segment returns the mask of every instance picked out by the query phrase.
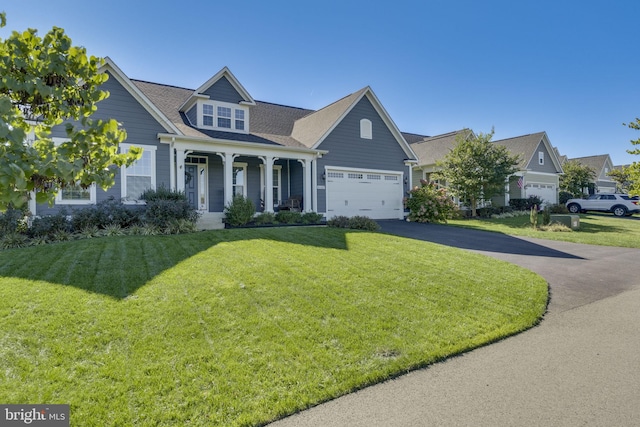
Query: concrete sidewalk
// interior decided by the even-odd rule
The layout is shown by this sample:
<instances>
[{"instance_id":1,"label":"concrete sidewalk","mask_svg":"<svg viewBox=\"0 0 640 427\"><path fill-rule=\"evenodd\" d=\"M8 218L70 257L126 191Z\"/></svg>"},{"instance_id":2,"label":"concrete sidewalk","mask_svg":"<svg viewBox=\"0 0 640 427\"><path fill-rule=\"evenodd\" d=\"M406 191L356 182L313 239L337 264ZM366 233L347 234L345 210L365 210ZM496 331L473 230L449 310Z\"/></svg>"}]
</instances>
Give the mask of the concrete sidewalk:
<instances>
[{"instance_id":1,"label":"concrete sidewalk","mask_svg":"<svg viewBox=\"0 0 640 427\"><path fill-rule=\"evenodd\" d=\"M640 417L640 279L637 274L640 250L575 244L514 237L451 227L406 223L399 221L381 221L383 231L465 248L517 264L541 274L551 285L551 297L549 311L540 325L521 334L392 380L337 399L271 424L275 427L302 426L621 426L638 425Z\"/></svg>"}]
</instances>

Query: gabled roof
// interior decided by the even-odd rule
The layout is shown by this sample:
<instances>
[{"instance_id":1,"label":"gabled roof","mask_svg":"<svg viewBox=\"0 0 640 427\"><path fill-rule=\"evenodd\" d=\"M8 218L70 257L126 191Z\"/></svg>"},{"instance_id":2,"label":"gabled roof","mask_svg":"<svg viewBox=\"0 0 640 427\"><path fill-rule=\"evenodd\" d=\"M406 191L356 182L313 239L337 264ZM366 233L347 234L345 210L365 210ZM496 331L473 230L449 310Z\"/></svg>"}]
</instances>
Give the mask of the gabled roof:
<instances>
[{"instance_id":1,"label":"gabled roof","mask_svg":"<svg viewBox=\"0 0 640 427\"><path fill-rule=\"evenodd\" d=\"M308 148L317 148L325 139L358 103L362 99L365 97L370 101L376 111L385 123L409 159L417 159L415 154L399 130L369 86L367 86L321 109L296 120L292 130L291 136Z\"/></svg>"},{"instance_id":2,"label":"gabled roof","mask_svg":"<svg viewBox=\"0 0 640 427\"><path fill-rule=\"evenodd\" d=\"M420 135L414 134L404 134L406 138L412 139L411 147L418 157L418 165L423 166L434 165L445 157L457 144L457 139L458 135L473 135L472 131L468 129L463 129L456 131L431 137L424 136L420 139Z\"/></svg>"},{"instance_id":3,"label":"gabled roof","mask_svg":"<svg viewBox=\"0 0 640 427\"><path fill-rule=\"evenodd\" d=\"M599 176L605 167L608 161L613 168L613 164L608 154L604 154L602 155L589 156L577 158L568 159L571 161L577 161L583 165L591 167L596 173Z\"/></svg>"},{"instance_id":4,"label":"gabled roof","mask_svg":"<svg viewBox=\"0 0 640 427\"><path fill-rule=\"evenodd\" d=\"M199 98L203 97L202 94L222 78L226 78L243 99L243 104L248 105L255 105L255 101L244 87L240 83L226 66L218 72L193 92L189 98L180 106L179 111L184 112L189 110L197 100Z\"/></svg>"},{"instance_id":5,"label":"gabled roof","mask_svg":"<svg viewBox=\"0 0 640 427\"><path fill-rule=\"evenodd\" d=\"M135 85L109 57L105 57L103 66L99 69L102 73L107 71L127 90L130 95L136 99L138 103L150 113L161 125L168 132L179 134L181 133L171 120Z\"/></svg>"},{"instance_id":6,"label":"gabled roof","mask_svg":"<svg viewBox=\"0 0 640 427\"><path fill-rule=\"evenodd\" d=\"M542 142L545 146L557 171L562 174L562 168L556 152L550 143L545 131L496 141L494 143L505 146L511 154L518 155L520 156L520 162L518 166L520 170L526 170L528 165L530 164L536 153L537 148L540 144Z\"/></svg>"}]
</instances>

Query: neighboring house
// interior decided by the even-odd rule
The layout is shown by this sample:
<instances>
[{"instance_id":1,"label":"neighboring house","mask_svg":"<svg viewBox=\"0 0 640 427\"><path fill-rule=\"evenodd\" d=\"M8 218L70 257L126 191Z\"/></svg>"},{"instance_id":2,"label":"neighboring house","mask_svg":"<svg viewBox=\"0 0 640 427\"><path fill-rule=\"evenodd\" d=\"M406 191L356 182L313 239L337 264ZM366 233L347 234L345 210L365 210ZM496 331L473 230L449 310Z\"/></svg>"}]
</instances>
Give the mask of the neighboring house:
<instances>
[{"instance_id":1,"label":"neighboring house","mask_svg":"<svg viewBox=\"0 0 640 427\"><path fill-rule=\"evenodd\" d=\"M557 155L557 150L551 145L546 132L531 134L495 141L494 143L505 146L512 155L518 155L520 159L519 171L509 178L508 189L504 197L493 198L494 205L508 205L510 199L517 198L527 198L531 196L536 196L542 199L544 204L558 204L559 178L563 172L562 167Z\"/></svg>"},{"instance_id":2,"label":"neighboring house","mask_svg":"<svg viewBox=\"0 0 640 427\"><path fill-rule=\"evenodd\" d=\"M493 142L505 146L512 155L518 155L520 159L519 171L510 177L508 186L504 196L495 197L491 199L494 205L501 206L508 205L510 198L527 198L533 195L537 196L544 200L545 204L558 204L559 175L563 172L555 150L550 144L548 137L544 131L536 134L526 135ZM417 182L421 179L431 180L431 174L437 170L437 162L441 160L456 146L458 135L474 135L470 130L461 130L431 137L405 133L405 139L410 142L412 148L418 157L418 161L413 170L413 182Z\"/></svg>"},{"instance_id":3,"label":"neighboring house","mask_svg":"<svg viewBox=\"0 0 640 427\"><path fill-rule=\"evenodd\" d=\"M593 182L593 186L589 186L588 190L588 194L612 193L616 193L616 182L608 176L609 172L615 168L610 157L607 153L602 155L591 156L569 159L569 161L575 161L594 170L595 174L595 178Z\"/></svg>"},{"instance_id":4,"label":"neighboring house","mask_svg":"<svg viewBox=\"0 0 640 427\"><path fill-rule=\"evenodd\" d=\"M423 179L427 181L433 181L430 176L438 170L437 162L443 160L446 155L458 144L457 139L459 135L464 135L473 136L472 130L464 129L444 134L430 137L416 134L404 133L405 138L410 144L418 158L418 162L413 166L412 181L416 186Z\"/></svg>"},{"instance_id":5,"label":"neighboring house","mask_svg":"<svg viewBox=\"0 0 640 427\"><path fill-rule=\"evenodd\" d=\"M62 206L82 207L113 197L131 204L142 203L138 198L145 189L163 186L185 192L193 206L203 214L202 223L211 228L221 226L224 207L237 195L249 197L261 211L273 212L281 202L293 197L302 199L302 210L323 213L327 217L364 215L375 219L404 218L403 197L411 185L411 167L418 159L370 87L366 87L316 111L256 101L226 67L221 70L195 90L130 79L107 57L103 69L110 77L102 89L110 91L110 97L99 103L94 118L115 118L126 130L128 136L120 150L135 146L144 148L143 156L132 167L123 167L116 177L116 185L107 191L99 189L67 189L60 192L54 206L32 204L31 210L38 215L58 212ZM53 138L64 139L64 128L54 129Z\"/></svg>"}]
</instances>

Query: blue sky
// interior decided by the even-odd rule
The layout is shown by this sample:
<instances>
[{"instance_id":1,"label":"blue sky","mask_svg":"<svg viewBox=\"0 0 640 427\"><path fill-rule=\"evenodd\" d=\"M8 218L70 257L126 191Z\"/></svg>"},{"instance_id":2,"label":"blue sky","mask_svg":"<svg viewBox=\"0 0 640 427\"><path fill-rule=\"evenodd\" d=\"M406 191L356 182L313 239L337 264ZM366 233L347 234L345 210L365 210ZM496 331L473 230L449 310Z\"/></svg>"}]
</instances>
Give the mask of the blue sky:
<instances>
[{"instance_id":1,"label":"blue sky","mask_svg":"<svg viewBox=\"0 0 640 427\"><path fill-rule=\"evenodd\" d=\"M91 55L110 56L128 77L195 89L226 65L255 99L316 110L368 85L372 88L400 130L432 136L466 127L481 133L495 128L495 140L546 130L552 144L570 158L609 153L615 165L640 160L626 151L640 134L621 125L640 116L640 59L637 54L639 5L637 0L593 0L589 2L573 0L490 0L478 1L436 0L384 2L337 0L315 2L274 0L234 2L193 0L185 2L104 1L49 1L9 0L0 6L7 14L7 26L0 30L0 38L6 38L10 31L36 27L41 35L55 25L64 28L75 44L85 46Z\"/></svg>"}]
</instances>

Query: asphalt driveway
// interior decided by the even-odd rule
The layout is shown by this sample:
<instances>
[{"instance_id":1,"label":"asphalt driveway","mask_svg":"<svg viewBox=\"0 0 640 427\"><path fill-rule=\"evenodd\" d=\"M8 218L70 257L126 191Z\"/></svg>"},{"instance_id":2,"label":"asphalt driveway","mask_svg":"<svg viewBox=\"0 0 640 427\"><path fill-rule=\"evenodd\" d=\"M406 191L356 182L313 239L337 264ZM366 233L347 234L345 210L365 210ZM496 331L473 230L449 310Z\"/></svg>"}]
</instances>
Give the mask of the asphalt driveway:
<instances>
[{"instance_id":1,"label":"asphalt driveway","mask_svg":"<svg viewBox=\"0 0 640 427\"><path fill-rule=\"evenodd\" d=\"M429 367L337 399L272 424L273 427L304 426L638 426L640 418L640 279L637 272L640 261L640 250L586 245L511 236L439 225L409 223L401 221L380 221L381 231L478 252L525 267L543 276L550 284L551 296L548 312L539 326L518 335Z\"/></svg>"}]
</instances>

